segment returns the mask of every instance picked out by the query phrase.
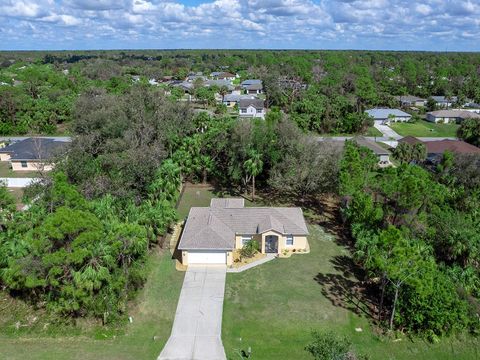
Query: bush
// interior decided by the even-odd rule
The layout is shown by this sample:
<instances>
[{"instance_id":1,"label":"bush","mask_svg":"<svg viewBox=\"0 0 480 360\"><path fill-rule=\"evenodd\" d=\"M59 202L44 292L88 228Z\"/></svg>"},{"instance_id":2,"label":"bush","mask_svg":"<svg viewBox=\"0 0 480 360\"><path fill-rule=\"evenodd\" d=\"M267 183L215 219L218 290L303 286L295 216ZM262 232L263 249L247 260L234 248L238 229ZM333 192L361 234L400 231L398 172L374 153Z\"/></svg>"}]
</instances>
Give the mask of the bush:
<instances>
[{"instance_id":1,"label":"bush","mask_svg":"<svg viewBox=\"0 0 480 360\"><path fill-rule=\"evenodd\" d=\"M368 359L365 357L356 355L352 348L351 343L345 336L338 336L331 332L323 332L313 331L312 334L313 339L311 343L306 346L305 350L311 354L316 360L353 360Z\"/></svg>"},{"instance_id":2,"label":"bush","mask_svg":"<svg viewBox=\"0 0 480 360\"><path fill-rule=\"evenodd\" d=\"M250 258L254 256L259 250L259 243L256 241L252 239L247 242L240 251L240 254L242 258Z\"/></svg>"}]
</instances>

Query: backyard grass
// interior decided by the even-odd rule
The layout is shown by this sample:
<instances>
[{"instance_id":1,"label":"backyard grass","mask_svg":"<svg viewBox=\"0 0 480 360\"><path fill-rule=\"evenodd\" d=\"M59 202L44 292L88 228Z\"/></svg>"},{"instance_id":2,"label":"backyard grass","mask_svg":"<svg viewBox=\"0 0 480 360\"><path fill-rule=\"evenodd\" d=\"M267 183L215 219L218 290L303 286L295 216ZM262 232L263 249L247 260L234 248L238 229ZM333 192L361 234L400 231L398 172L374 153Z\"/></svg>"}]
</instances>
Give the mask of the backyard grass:
<instances>
[{"instance_id":1,"label":"backyard grass","mask_svg":"<svg viewBox=\"0 0 480 360\"><path fill-rule=\"evenodd\" d=\"M429 122L424 120L421 120L414 123L408 123L398 122L390 124L391 128L400 135L404 136L427 137L456 137L456 132L459 126L458 124L437 124Z\"/></svg>"},{"instance_id":2,"label":"backyard grass","mask_svg":"<svg viewBox=\"0 0 480 360\"><path fill-rule=\"evenodd\" d=\"M384 337L374 335L368 318L362 311L363 306L356 307L358 302L351 292L356 280L351 271L350 253L346 248L336 243L334 236L325 232L319 225L309 226L310 234L309 239L311 253L294 255L287 259L279 259L238 274L227 274L222 333L223 342L229 359L240 359L238 353L251 347L253 359L313 359L304 349L311 339L311 329L330 330L349 337L358 353L368 354L372 360L396 359L480 359L480 341L468 338L463 341L452 339L443 340L440 344L431 345L421 340L412 341L404 337L397 341L388 340ZM362 332L357 332L354 328L361 328Z\"/></svg>"},{"instance_id":3,"label":"backyard grass","mask_svg":"<svg viewBox=\"0 0 480 360\"><path fill-rule=\"evenodd\" d=\"M1 161L0 164L0 178L4 178L8 177L13 178L25 178L38 177L39 173L36 171L17 171L15 172L10 169L10 166L8 162Z\"/></svg>"},{"instance_id":4,"label":"backyard grass","mask_svg":"<svg viewBox=\"0 0 480 360\"><path fill-rule=\"evenodd\" d=\"M370 137L383 137L383 134L376 128L372 126L368 128L366 134L365 132L365 136Z\"/></svg>"},{"instance_id":5,"label":"backyard grass","mask_svg":"<svg viewBox=\"0 0 480 360\"><path fill-rule=\"evenodd\" d=\"M66 329L63 334L42 331L44 324L37 324L35 331L30 334L19 335L15 333L14 323L19 320L19 311L24 311L25 307L18 304L8 304L8 298L5 294L0 293L0 344L0 359L10 360L19 359L59 360L76 359L108 359L117 360L156 359L167 340L169 336L183 279L184 273L176 271L169 251L162 254L151 254L148 264L149 274L147 283L132 305L128 315L133 317L133 322L117 333L103 329L99 327L90 329L81 334L76 331ZM21 324L26 321L21 318ZM21 327L21 331L27 331Z\"/></svg>"}]
</instances>

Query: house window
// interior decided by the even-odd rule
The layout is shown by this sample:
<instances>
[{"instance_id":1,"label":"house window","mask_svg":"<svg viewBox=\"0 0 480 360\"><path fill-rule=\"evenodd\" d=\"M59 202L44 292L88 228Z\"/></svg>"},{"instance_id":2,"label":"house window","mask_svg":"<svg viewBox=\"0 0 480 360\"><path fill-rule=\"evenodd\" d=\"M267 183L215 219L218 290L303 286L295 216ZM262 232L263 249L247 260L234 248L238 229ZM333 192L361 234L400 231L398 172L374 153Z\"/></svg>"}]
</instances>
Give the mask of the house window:
<instances>
[{"instance_id":1,"label":"house window","mask_svg":"<svg viewBox=\"0 0 480 360\"><path fill-rule=\"evenodd\" d=\"M243 113L247 113L247 109L241 109L242 114Z\"/></svg>"},{"instance_id":2,"label":"house window","mask_svg":"<svg viewBox=\"0 0 480 360\"><path fill-rule=\"evenodd\" d=\"M242 246L245 246L251 239L252 241L252 236L244 235L243 234L241 238L242 244Z\"/></svg>"},{"instance_id":3,"label":"house window","mask_svg":"<svg viewBox=\"0 0 480 360\"><path fill-rule=\"evenodd\" d=\"M21 161L21 167L23 168L27 168L28 166L27 161Z\"/></svg>"},{"instance_id":4,"label":"house window","mask_svg":"<svg viewBox=\"0 0 480 360\"><path fill-rule=\"evenodd\" d=\"M286 246L293 246L294 242L293 235L287 235L286 238Z\"/></svg>"}]
</instances>

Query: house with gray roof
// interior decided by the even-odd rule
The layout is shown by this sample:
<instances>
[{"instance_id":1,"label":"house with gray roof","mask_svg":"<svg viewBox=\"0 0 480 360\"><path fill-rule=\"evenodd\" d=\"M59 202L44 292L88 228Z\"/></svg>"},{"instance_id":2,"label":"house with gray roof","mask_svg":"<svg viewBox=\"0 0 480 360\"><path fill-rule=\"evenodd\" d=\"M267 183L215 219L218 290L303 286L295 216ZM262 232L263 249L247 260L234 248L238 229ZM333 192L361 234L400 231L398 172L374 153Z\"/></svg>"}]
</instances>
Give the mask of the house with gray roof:
<instances>
[{"instance_id":1,"label":"house with gray roof","mask_svg":"<svg viewBox=\"0 0 480 360\"><path fill-rule=\"evenodd\" d=\"M65 153L66 149L70 142L68 142L51 138L29 138L16 142L15 142L0 149L0 161L8 161L13 171L48 171L52 170L53 166L52 162L56 156Z\"/></svg>"},{"instance_id":2,"label":"house with gray roof","mask_svg":"<svg viewBox=\"0 0 480 360\"><path fill-rule=\"evenodd\" d=\"M257 241L261 253L281 254L284 250L291 251L308 251L307 235L309 234L301 208L275 207L245 207L243 198L217 198L211 200L210 207L192 207L187 218L178 246L182 254L182 261L183 265L196 264L220 264L233 265L233 252L238 251L250 241Z\"/></svg>"},{"instance_id":3,"label":"house with gray roof","mask_svg":"<svg viewBox=\"0 0 480 360\"><path fill-rule=\"evenodd\" d=\"M437 108L449 108L455 103L458 101L458 97L456 96L447 97L445 96L431 96L431 97L435 102Z\"/></svg>"},{"instance_id":4,"label":"house with gray roof","mask_svg":"<svg viewBox=\"0 0 480 360\"><path fill-rule=\"evenodd\" d=\"M233 107L236 105L243 99L251 100L257 98L253 95L231 94L228 94L223 97L223 104L227 106L228 107Z\"/></svg>"},{"instance_id":5,"label":"house with gray roof","mask_svg":"<svg viewBox=\"0 0 480 360\"><path fill-rule=\"evenodd\" d=\"M251 80L246 80L241 83L241 88L248 94L259 94L263 93L263 85L261 80L255 79L249 79Z\"/></svg>"},{"instance_id":6,"label":"house with gray roof","mask_svg":"<svg viewBox=\"0 0 480 360\"><path fill-rule=\"evenodd\" d=\"M480 115L473 111L458 109L460 110L439 110L426 113L426 120L430 122L439 123L458 123L466 119L474 118L476 119L480 119Z\"/></svg>"},{"instance_id":7,"label":"house with gray roof","mask_svg":"<svg viewBox=\"0 0 480 360\"><path fill-rule=\"evenodd\" d=\"M364 147L368 149L374 153L378 159L379 163L378 162L379 166L383 167L392 165L389 158L391 154L391 152L373 141L362 136L358 136L352 139L359 146Z\"/></svg>"},{"instance_id":8,"label":"house with gray roof","mask_svg":"<svg viewBox=\"0 0 480 360\"><path fill-rule=\"evenodd\" d=\"M422 107L426 106L427 101L426 99L410 95L402 95L400 96L396 96L394 97L399 103L401 107L412 107L410 106L417 107Z\"/></svg>"},{"instance_id":9,"label":"house with gray roof","mask_svg":"<svg viewBox=\"0 0 480 360\"><path fill-rule=\"evenodd\" d=\"M411 120L411 115L403 111L398 109L382 108L372 108L364 112L374 119L375 123L382 124L387 124L391 122L405 122Z\"/></svg>"},{"instance_id":10,"label":"house with gray roof","mask_svg":"<svg viewBox=\"0 0 480 360\"><path fill-rule=\"evenodd\" d=\"M239 110L239 117L259 118L264 119L266 112L264 106L264 100L256 98L250 99L241 98L238 104Z\"/></svg>"}]
</instances>

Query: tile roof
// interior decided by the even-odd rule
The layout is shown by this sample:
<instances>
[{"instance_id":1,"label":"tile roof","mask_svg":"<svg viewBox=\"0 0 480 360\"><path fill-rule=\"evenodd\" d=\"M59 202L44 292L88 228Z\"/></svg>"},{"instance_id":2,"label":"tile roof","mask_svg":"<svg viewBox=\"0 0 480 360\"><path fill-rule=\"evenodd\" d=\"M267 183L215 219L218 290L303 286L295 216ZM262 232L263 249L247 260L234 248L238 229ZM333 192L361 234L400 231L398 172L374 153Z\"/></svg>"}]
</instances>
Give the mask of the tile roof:
<instances>
[{"instance_id":1,"label":"tile roof","mask_svg":"<svg viewBox=\"0 0 480 360\"><path fill-rule=\"evenodd\" d=\"M460 140L441 140L437 141L432 141L424 142L426 146L428 154L443 154L446 150L454 153L480 153L480 148Z\"/></svg>"},{"instance_id":2,"label":"tile roof","mask_svg":"<svg viewBox=\"0 0 480 360\"><path fill-rule=\"evenodd\" d=\"M178 247L181 250L196 249L229 250L235 248L235 234L241 234L250 235L262 233L269 230L273 230L282 234L308 235L308 230L304 219L302 210L298 208L266 207L243 207L243 199L213 199L210 207L192 207L188 216Z\"/></svg>"},{"instance_id":3,"label":"tile roof","mask_svg":"<svg viewBox=\"0 0 480 360\"><path fill-rule=\"evenodd\" d=\"M13 143L0 149L0 153L7 153L11 154L10 160L16 161L29 160L48 160L58 153L64 151L69 142L59 140L50 138L29 138Z\"/></svg>"}]
</instances>

